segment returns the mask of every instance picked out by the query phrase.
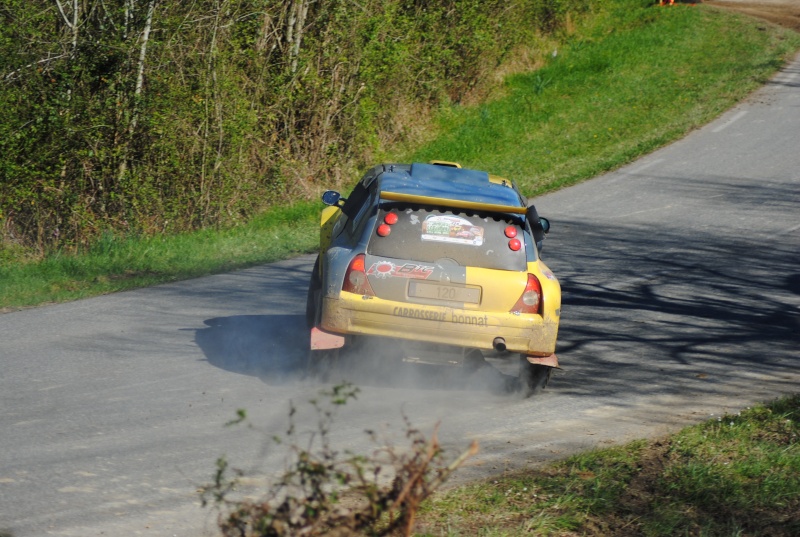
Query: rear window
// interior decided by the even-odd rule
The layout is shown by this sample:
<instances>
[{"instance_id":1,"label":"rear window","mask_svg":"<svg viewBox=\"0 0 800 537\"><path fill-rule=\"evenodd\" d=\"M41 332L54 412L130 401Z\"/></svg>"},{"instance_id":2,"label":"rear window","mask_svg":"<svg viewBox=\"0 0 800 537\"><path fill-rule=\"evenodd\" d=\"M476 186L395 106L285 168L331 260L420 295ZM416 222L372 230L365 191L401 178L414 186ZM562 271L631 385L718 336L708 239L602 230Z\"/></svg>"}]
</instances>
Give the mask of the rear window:
<instances>
[{"instance_id":1,"label":"rear window","mask_svg":"<svg viewBox=\"0 0 800 537\"><path fill-rule=\"evenodd\" d=\"M368 253L378 256L431 263L445 259L453 260L459 265L505 270L522 271L527 269L526 242L524 235L522 218L514 215L394 203L381 203L377 221L368 245ZM377 231L382 224L388 224L390 232L387 236L380 236ZM519 250L513 250L510 246L511 239L519 239Z\"/></svg>"}]
</instances>

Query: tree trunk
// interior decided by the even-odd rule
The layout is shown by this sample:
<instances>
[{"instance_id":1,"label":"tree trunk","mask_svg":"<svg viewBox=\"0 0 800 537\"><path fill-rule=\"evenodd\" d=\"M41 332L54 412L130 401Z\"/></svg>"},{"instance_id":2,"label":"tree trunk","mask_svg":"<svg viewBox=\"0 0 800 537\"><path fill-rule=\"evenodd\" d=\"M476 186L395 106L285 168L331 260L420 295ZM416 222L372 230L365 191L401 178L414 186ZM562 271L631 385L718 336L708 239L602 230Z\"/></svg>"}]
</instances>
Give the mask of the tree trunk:
<instances>
[{"instance_id":1,"label":"tree trunk","mask_svg":"<svg viewBox=\"0 0 800 537\"><path fill-rule=\"evenodd\" d=\"M71 19L69 18L64 10L60 0L54 0L60 15L64 23L71 32L71 56L74 56L76 52L79 34L80 23L80 7L79 0L73 0L72 5L72 15Z\"/></svg>"},{"instance_id":2,"label":"tree trunk","mask_svg":"<svg viewBox=\"0 0 800 537\"><path fill-rule=\"evenodd\" d=\"M309 0L294 0L292 6L287 35L287 39L290 49L289 54L291 61L291 71L293 74L297 71L298 61L302 39L304 34L304 28L309 6Z\"/></svg>"},{"instance_id":3,"label":"tree trunk","mask_svg":"<svg viewBox=\"0 0 800 537\"><path fill-rule=\"evenodd\" d=\"M137 71L137 76L134 94L132 114L128 130L128 134L123 151L118 171L118 180L121 181L127 171L128 153L127 149L134 134L138 121L139 111L139 104L143 90L145 62L147 49L156 2L156 0L149 0L148 9L144 28L142 34Z\"/></svg>"}]
</instances>

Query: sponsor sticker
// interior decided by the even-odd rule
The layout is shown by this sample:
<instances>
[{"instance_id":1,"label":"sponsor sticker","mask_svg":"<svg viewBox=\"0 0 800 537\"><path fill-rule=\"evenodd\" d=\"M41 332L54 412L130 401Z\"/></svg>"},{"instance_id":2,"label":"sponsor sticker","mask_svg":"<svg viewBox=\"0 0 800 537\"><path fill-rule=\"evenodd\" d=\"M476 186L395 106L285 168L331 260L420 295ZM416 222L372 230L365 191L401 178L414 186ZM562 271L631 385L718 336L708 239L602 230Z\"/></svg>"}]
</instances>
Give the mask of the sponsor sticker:
<instances>
[{"instance_id":1,"label":"sponsor sticker","mask_svg":"<svg viewBox=\"0 0 800 537\"><path fill-rule=\"evenodd\" d=\"M451 311L447 313L407 307L395 307L393 311L393 315L402 317L438 321L448 321L454 323L481 326L488 326L488 315L480 315L458 314Z\"/></svg>"},{"instance_id":2,"label":"sponsor sticker","mask_svg":"<svg viewBox=\"0 0 800 537\"><path fill-rule=\"evenodd\" d=\"M404 307L395 307L392 313L396 316L438 321L444 321L446 317L445 313L433 311Z\"/></svg>"},{"instance_id":3,"label":"sponsor sticker","mask_svg":"<svg viewBox=\"0 0 800 537\"><path fill-rule=\"evenodd\" d=\"M422 223L422 232L421 239L424 241L430 241L481 246L484 240L484 228L482 227L473 225L470 221L460 217L452 215L429 215Z\"/></svg>"},{"instance_id":4,"label":"sponsor sticker","mask_svg":"<svg viewBox=\"0 0 800 537\"><path fill-rule=\"evenodd\" d=\"M434 266L428 266L411 263L407 263L400 266L388 261L379 261L372 264L366 272L368 276L373 275L379 278L387 278L391 277L415 279L427 279L434 271Z\"/></svg>"}]
</instances>

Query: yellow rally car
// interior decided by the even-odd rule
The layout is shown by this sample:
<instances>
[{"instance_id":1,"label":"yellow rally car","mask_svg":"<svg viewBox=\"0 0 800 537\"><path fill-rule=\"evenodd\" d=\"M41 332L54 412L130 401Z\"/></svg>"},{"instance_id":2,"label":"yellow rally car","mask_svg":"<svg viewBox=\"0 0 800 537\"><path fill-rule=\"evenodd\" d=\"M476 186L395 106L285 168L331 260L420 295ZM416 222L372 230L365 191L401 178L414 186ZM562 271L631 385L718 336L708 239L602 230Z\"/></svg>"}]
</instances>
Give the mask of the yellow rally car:
<instances>
[{"instance_id":1,"label":"yellow rally car","mask_svg":"<svg viewBox=\"0 0 800 537\"><path fill-rule=\"evenodd\" d=\"M528 394L544 389L557 362L555 350L562 297L558 280L538 256L550 221L540 217L513 182L481 171L465 169L455 163L437 161L427 164L381 164L369 170L346 199L334 191L324 192L319 255L314 267L309 288L306 315L310 330L310 366L315 367L336 357L338 350L366 336L404 340L404 345L459 349L465 363L479 351L493 351L502 356L519 356L521 387Z\"/></svg>"}]
</instances>

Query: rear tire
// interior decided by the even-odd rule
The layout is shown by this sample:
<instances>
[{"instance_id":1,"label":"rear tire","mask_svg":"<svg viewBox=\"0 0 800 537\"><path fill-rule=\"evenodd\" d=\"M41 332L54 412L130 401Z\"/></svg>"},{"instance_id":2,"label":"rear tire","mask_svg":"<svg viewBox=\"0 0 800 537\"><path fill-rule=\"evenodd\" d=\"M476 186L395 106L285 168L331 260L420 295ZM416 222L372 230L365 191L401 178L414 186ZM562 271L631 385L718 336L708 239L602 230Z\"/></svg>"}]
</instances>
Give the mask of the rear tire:
<instances>
[{"instance_id":1,"label":"rear tire","mask_svg":"<svg viewBox=\"0 0 800 537\"><path fill-rule=\"evenodd\" d=\"M310 329L316 326L318 321L318 316L319 304L321 300L321 281L319 273L320 258L317 256L312 273L307 294L306 314L305 312L307 327Z\"/></svg>"},{"instance_id":2,"label":"rear tire","mask_svg":"<svg viewBox=\"0 0 800 537\"><path fill-rule=\"evenodd\" d=\"M467 374L472 374L487 366L488 365L482 352L477 349L471 349L466 351L463 360L463 367Z\"/></svg>"},{"instance_id":3,"label":"rear tire","mask_svg":"<svg viewBox=\"0 0 800 537\"><path fill-rule=\"evenodd\" d=\"M553 367L537 364L531 364L525 355L520 355L520 370L519 374L521 383L521 387L524 395L526 397L542 392L548 384L552 374Z\"/></svg>"}]
</instances>

